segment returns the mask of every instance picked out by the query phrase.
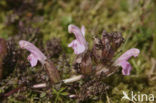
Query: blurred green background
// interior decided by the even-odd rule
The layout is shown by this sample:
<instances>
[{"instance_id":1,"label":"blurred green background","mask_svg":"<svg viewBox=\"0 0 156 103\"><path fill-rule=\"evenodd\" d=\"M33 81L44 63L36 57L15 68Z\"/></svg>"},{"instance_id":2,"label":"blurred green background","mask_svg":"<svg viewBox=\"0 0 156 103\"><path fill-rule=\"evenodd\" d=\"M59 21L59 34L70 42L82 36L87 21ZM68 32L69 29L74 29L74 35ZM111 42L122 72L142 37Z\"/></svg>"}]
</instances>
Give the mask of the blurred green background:
<instances>
[{"instance_id":1,"label":"blurred green background","mask_svg":"<svg viewBox=\"0 0 156 103\"><path fill-rule=\"evenodd\" d=\"M0 0L0 37L3 38L8 39L13 36L20 35L20 28L22 24L25 27L30 27L39 29L39 34L42 35L43 43L44 43L54 37L61 39L61 44L64 53L68 54L71 60L74 55L73 50L67 47L68 43L70 43L74 38L74 36L68 33L68 24L74 24L78 26L84 25L86 28L86 38L89 43L90 48L91 48L94 36L100 36L103 30L105 30L109 32L116 31L122 32L125 39L125 43L120 48L123 52L131 48L138 48L141 52L138 58L129 60L133 67L132 74L130 78L126 77L122 78L118 77L125 82L117 83L116 87L112 91L112 93L108 95L106 102L111 101L110 103L118 103L122 93L118 91L123 90L127 91L135 89L147 93L156 93L155 83L156 79L156 73L154 69L156 68L156 6L156 0ZM148 77L148 84L144 83L143 77ZM134 83L133 88L129 87L128 83ZM34 34L28 34L30 38ZM23 35L20 39L26 39ZM96 102L102 102L100 99ZM137 80L133 82L132 81L137 78Z\"/></svg>"}]
</instances>

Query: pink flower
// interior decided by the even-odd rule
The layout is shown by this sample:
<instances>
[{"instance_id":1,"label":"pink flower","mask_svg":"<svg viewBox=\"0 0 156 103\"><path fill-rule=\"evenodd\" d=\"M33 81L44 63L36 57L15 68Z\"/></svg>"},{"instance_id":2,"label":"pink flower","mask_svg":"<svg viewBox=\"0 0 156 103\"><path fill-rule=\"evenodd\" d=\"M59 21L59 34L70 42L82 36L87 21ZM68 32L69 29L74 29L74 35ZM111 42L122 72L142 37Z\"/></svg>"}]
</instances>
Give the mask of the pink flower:
<instances>
[{"instance_id":1,"label":"pink flower","mask_svg":"<svg viewBox=\"0 0 156 103\"><path fill-rule=\"evenodd\" d=\"M38 61L40 61L43 65L45 62L45 61L47 58L36 46L29 42L24 40L20 40L22 41L19 41L19 44L22 49L25 49L29 51L30 53L30 54L27 59L28 59L28 60L30 63L32 67L36 66Z\"/></svg>"},{"instance_id":2,"label":"pink flower","mask_svg":"<svg viewBox=\"0 0 156 103\"><path fill-rule=\"evenodd\" d=\"M85 28L83 25L80 30L77 26L70 24L68 27L68 32L70 33L74 33L74 34L76 38L76 39L71 42L68 46L68 47L72 47L74 49L74 53L76 54L80 54L87 50L88 49L88 45L85 39Z\"/></svg>"},{"instance_id":3,"label":"pink flower","mask_svg":"<svg viewBox=\"0 0 156 103\"><path fill-rule=\"evenodd\" d=\"M115 61L115 65L123 67L122 68L122 74L125 75L130 75L130 72L132 68L130 63L128 62L128 58L129 60L132 56L137 57L138 56L140 52L139 49L133 48L131 49L130 49L123 54Z\"/></svg>"}]
</instances>

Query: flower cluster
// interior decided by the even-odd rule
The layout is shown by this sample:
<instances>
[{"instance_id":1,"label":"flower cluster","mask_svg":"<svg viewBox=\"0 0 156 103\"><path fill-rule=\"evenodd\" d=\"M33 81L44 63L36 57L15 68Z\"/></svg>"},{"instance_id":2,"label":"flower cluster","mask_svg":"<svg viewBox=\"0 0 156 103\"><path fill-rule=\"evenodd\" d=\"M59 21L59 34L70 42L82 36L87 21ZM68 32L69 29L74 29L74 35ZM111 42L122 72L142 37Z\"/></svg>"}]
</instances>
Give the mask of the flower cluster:
<instances>
[{"instance_id":1,"label":"flower cluster","mask_svg":"<svg viewBox=\"0 0 156 103\"><path fill-rule=\"evenodd\" d=\"M123 38L121 34L121 33L116 32L110 33L105 32L105 30L102 34L102 38L101 39L95 38L94 44L92 50L88 50L88 44L85 38L85 27L83 26L80 28L72 24L71 23L68 27L68 29L69 33L73 33L75 35L76 39L71 42L68 46L73 48L74 52L77 56L76 61L77 66L79 67L80 71L81 74L86 75L94 74L93 71L93 65L95 62L94 68L96 65L98 69L99 64L100 66L111 65L116 67L121 66L122 68L122 74L125 75L130 75L130 72L132 68L131 64L127 61L133 56L133 57L137 57L138 56L140 52L139 49L135 48L133 48L127 51L122 55L114 61L112 59L115 53L120 46L123 42ZM29 51L30 52L30 56L29 54L28 59L32 67L36 66L38 61L45 67L48 72L48 74L50 78L53 83L56 83L60 81L60 76L58 71L55 67L53 63L51 61L47 60L47 58L36 46L29 42L24 40L20 40L19 43L20 47ZM72 82L69 80L75 81L75 79L72 78L72 79L63 80L66 82ZM77 78L76 76L76 80L82 78L83 77L82 75Z\"/></svg>"},{"instance_id":2,"label":"flower cluster","mask_svg":"<svg viewBox=\"0 0 156 103\"><path fill-rule=\"evenodd\" d=\"M123 39L120 33L114 32L116 33L106 33L104 30L101 40L97 39L95 39L95 44L96 42L98 43L93 46L96 48L98 48L99 45L99 49L93 49L93 54L96 59L97 62L98 60L103 62L112 60L112 56L113 57L115 52L120 46L123 41ZM88 48L87 44L88 44L85 39L85 32L84 27L85 26L81 27L81 29L74 25L69 25L68 28L69 33L74 33L76 40L73 40L68 46L73 48L75 54L80 54L85 52ZM125 75L130 75L130 72L132 68L129 62L128 61L132 56L136 57L138 56L140 52L139 49L135 48L133 48L127 51L116 60L114 64L116 66L121 66L122 68L122 74ZM91 67L90 66L89 64L88 67L82 69L87 69ZM87 61L85 58L85 66L87 65L86 61ZM88 61L90 61L90 57L89 59L87 55ZM83 61L83 58L82 56L82 60ZM88 53L85 54L88 55ZM85 55L84 57L86 58ZM82 62L82 64L84 63ZM81 69L83 68L79 68ZM104 60L106 61L103 61Z\"/></svg>"}]
</instances>

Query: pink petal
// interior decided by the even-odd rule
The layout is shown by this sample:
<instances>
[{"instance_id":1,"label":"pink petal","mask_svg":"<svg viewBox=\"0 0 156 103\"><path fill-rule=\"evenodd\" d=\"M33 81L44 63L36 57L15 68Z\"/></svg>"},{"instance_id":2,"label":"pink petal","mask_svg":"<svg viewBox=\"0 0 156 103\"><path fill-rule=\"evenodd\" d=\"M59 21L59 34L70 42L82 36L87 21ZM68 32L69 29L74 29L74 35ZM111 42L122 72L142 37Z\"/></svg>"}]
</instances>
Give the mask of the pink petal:
<instances>
[{"instance_id":1,"label":"pink petal","mask_svg":"<svg viewBox=\"0 0 156 103\"><path fill-rule=\"evenodd\" d=\"M129 62L125 61L124 61L119 64L122 68L122 74L125 75L130 75L130 72L132 68Z\"/></svg>"},{"instance_id":2,"label":"pink petal","mask_svg":"<svg viewBox=\"0 0 156 103\"><path fill-rule=\"evenodd\" d=\"M39 60L43 65L46 59L47 59L45 55L33 44L27 41L23 40L22 40L20 41L19 42L19 46L24 49L28 50L30 53L34 55L37 60Z\"/></svg>"},{"instance_id":3,"label":"pink petal","mask_svg":"<svg viewBox=\"0 0 156 103\"><path fill-rule=\"evenodd\" d=\"M77 42L78 41L74 40L69 44L68 43L68 47L74 47L74 44L75 46Z\"/></svg>"},{"instance_id":4,"label":"pink petal","mask_svg":"<svg viewBox=\"0 0 156 103\"><path fill-rule=\"evenodd\" d=\"M77 43L74 47L73 50L74 48L74 53L76 54L80 54L84 52L85 50L85 46L80 44L81 43Z\"/></svg>"},{"instance_id":5,"label":"pink petal","mask_svg":"<svg viewBox=\"0 0 156 103\"><path fill-rule=\"evenodd\" d=\"M84 37L85 37L85 27L83 25L81 28L81 31Z\"/></svg>"},{"instance_id":6,"label":"pink petal","mask_svg":"<svg viewBox=\"0 0 156 103\"><path fill-rule=\"evenodd\" d=\"M80 54L84 52L85 50L85 46L81 44L76 40L73 40L68 46L68 47L72 47L74 50L75 55L76 54Z\"/></svg>"},{"instance_id":7,"label":"pink petal","mask_svg":"<svg viewBox=\"0 0 156 103\"><path fill-rule=\"evenodd\" d=\"M84 52L84 51L88 49L88 45L86 41L84 36L85 34L85 29L83 25L81 29L81 30L76 26L71 24L71 25L68 26L68 29L69 33L74 33L74 34L76 38L76 40L73 40L68 46L68 47L72 47L74 49L74 53L76 54L80 54Z\"/></svg>"},{"instance_id":8,"label":"pink petal","mask_svg":"<svg viewBox=\"0 0 156 103\"><path fill-rule=\"evenodd\" d=\"M36 66L38 61L38 59L32 54L31 53L28 57L28 61L30 62L31 66L32 67Z\"/></svg>"},{"instance_id":9,"label":"pink petal","mask_svg":"<svg viewBox=\"0 0 156 103\"><path fill-rule=\"evenodd\" d=\"M132 56L137 57L139 55L140 51L139 49L133 48L131 49L130 49L127 51L122 55L115 61L115 65L120 66L122 67L122 71L123 75L130 75L130 72L132 68L129 62L128 63L128 58L129 60Z\"/></svg>"},{"instance_id":10,"label":"pink petal","mask_svg":"<svg viewBox=\"0 0 156 103\"><path fill-rule=\"evenodd\" d=\"M74 33L75 36L77 41L86 46L87 46L87 43L84 36L83 35L80 29L76 26L71 24L71 25L68 26L68 29L69 33Z\"/></svg>"},{"instance_id":11,"label":"pink petal","mask_svg":"<svg viewBox=\"0 0 156 103\"><path fill-rule=\"evenodd\" d=\"M126 61L132 57L132 56L137 57L139 55L140 51L140 50L136 48L131 48L133 49L130 49L120 56L116 61L117 63L123 61L125 61L126 59Z\"/></svg>"}]
</instances>

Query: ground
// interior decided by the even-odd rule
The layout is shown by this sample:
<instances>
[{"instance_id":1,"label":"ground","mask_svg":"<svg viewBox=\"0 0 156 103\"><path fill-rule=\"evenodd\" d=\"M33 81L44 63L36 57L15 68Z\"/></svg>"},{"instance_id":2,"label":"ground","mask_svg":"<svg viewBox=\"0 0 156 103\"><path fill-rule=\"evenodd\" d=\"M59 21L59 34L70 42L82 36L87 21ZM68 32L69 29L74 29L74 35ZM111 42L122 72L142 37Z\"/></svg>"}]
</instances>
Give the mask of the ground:
<instances>
[{"instance_id":1,"label":"ground","mask_svg":"<svg viewBox=\"0 0 156 103\"><path fill-rule=\"evenodd\" d=\"M5 60L4 68L9 68L3 75L3 79L1 79L0 84L1 101L5 103L47 103L54 102L58 103L63 102L71 103L76 102L103 103L124 103L129 101L125 100L121 101L122 95L122 91L130 92L133 91L137 93L154 94L156 97L156 69L156 64L156 16L155 12L156 8L156 2L153 0L82 0L28 0L23 1L19 0L0 0L0 38L4 38L8 41L9 55ZM110 87L104 91L99 90L99 94L95 95L94 94L86 98L85 97L70 99L68 95L76 93L80 95L85 93L83 89L90 85L89 81L84 80L71 84L66 85L64 84L60 84L54 87L52 86L42 89L32 89L30 85L37 83L45 82L49 83L47 77L46 72L39 63L36 68L32 68L27 60L28 52L20 49L18 45L19 40L27 40L33 43L45 53L51 61L52 60L60 72L63 79L68 78L72 75L73 61L76 57L71 48L68 48L68 44L74 39L74 35L68 33L68 24L74 24L80 27L83 25L86 27L86 39L89 45L89 49L91 49L93 45L93 38L101 36L103 30L110 32L116 31L121 32L125 40L119 49L114 58L116 58L130 48L138 48L140 52L139 56L130 60L133 68L130 76L122 76L121 70L108 78L103 80L95 78L95 80L90 81L92 85L89 88L99 85L104 88ZM4 98L3 94L20 87L21 86L25 87L20 90ZM13 50L16 54L11 55Z\"/></svg>"}]
</instances>

